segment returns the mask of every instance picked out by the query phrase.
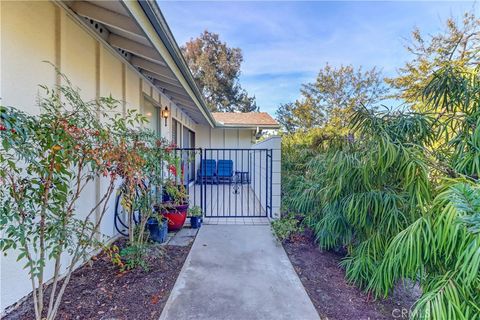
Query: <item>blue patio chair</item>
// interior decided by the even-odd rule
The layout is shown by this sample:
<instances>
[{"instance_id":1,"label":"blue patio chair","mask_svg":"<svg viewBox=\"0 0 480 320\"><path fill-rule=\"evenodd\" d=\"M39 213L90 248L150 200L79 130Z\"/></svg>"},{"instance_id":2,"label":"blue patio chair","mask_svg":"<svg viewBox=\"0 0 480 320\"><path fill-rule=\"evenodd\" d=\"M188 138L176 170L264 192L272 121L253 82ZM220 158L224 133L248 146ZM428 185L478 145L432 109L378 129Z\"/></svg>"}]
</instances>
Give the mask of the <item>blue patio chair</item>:
<instances>
[{"instance_id":1,"label":"blue patio chair","mask_svg":"<svg viewBox=\"0 0 480 320\"><path fill-rule=\"evenodd\" d=\"M218 161L217 172L217 178L219 182L232 183L233 181L234 174L233 169L233 161L231 160L220 160Z\"/></svg>"},{"instance_id":2,"label":"blue patio chair","mask_svg":"<svg viewBox=\"0 0 480 320\"><path fill-rule=\"evenodd\" d=\"M203 182L206 183L216 183L216 161L212 159L202 159L200 163L200 167L197 171L197 183Z\"/></svg>"}]
</instances>

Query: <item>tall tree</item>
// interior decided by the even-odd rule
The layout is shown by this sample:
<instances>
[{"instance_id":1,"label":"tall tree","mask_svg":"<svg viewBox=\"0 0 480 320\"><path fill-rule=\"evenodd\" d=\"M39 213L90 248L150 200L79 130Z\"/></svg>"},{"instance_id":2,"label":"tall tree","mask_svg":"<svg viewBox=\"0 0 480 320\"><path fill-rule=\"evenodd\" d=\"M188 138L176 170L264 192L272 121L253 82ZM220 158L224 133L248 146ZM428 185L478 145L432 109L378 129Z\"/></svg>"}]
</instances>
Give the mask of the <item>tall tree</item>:
<instances>
[{"instance_id":1,"label":"tall tree","mask_svg":"<svg viewBox=\"0 0 480 320\"><path fill-rule=\"evenodd\" d=\"M258 111L255 98L250 96L241 86L239 82L241 64L243 60L241 49L229 47L226 43L221 41L219 35L205 30L199 37L189 41L181 48L186 61L196 81L202 92L211 111L218 112L225 112L238 111L243 112Z\"/></svg>"},{"instance_id":2,"label":"tall tree","mask_svg":"<svg viewBox=\"0 0 480 320\"><path fill-rule=\"evenodd\" d=\"M415 104L415 109L421 109L423 108L419 98L423 89L428 83L433 72L447 65L468 68L474 67L480 63L480 19L475 16L474 12L466 12L460 22L453 18L447 19L445 23L445 30L433 35L422 33L419 29L415 28L412 32L411 37L406 46L406 50L412 54L412 59L399 69L397 77L389 78L384 80L393 87L398 90L395 97L403 99L406 103Z\"/></svg>"},{"instance_id":3,"label":"tall tree","mask_svg":"<svg viewBox=\"0 0 480 320\"><path fill-rule=\"evenodd\" d=\"M302 85L301 92L301 98L293 103L289 103L281 105L278 110L276 115L279 122L287 132L293 132L297 130L305 130L322 127L327 130L332 130L339 131L346 127L354 109L362 105L369 106L380 100L385 96L387 89L383 84L380 73L375 67L365 71L360 67L355 69L352 65L335 68L327 63L319 72L315 82Z\"/></svg>"}]
</instances>

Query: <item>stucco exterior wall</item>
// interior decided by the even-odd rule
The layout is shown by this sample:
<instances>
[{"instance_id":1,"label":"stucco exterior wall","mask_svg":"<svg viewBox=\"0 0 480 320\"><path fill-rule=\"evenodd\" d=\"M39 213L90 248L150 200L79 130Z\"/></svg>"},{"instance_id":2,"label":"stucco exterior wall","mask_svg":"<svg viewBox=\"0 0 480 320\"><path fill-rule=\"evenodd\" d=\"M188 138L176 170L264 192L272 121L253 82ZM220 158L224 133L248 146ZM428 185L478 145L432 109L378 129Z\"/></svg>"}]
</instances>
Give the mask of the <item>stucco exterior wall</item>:
<instances>
[{"instance_id":1,"label":"stucco exterior wall","mask_svg":"<svg viewBox=\"0 0 480 320\"><path fill-rule=\"evenodd\" d=\"M1 1L1 58L2 74L0 95L4 105L19 105L24 106L24 110L31 113L39 113L35 105L35 99L39 91L38 85L40 80L44 83L53 84L56 78L52 67L41 61L48 61L55 62L55 4L34 2L28 3L18 3ZM41 79L32 75L41 75Z\"/></svg>"},{"instance_id":2,"label":"stucco exterior wall","mask_svg":"<svg viewBox=\"0 0 480 320\"><path fill-rule=\"evenodd\" d=\"M251 129L234 129L212 128L196 125L196 147L206 149L250 149L254 143L254 134L255 130ZM220 150L206 150L205 158L217 160L225 159L234 161L233 162L234 171L248 171L249 157L249 152ZM197 156L196 167L197 169L200 165L200 160Z\"/></svg>"},{"instance_id":3,"label":"stucco exterior wall","mask_svg":"<svg viewBox=\"0 0 480 320\"><path fill-rule=\"evenodd\" d=\"M254 137L255 129L235 129L213 128L197 125L195 130L196 134L197 144L196 142L197 147L202 148L251 148L255 141Z\"/></svg>"},{"instance_id":4,"label":"stucco exterior wall","mask_svg":"<svg viewBox=\"0 0 480 320\"><path fill-rule=\"evenodd\" d=\"M38 85L54 86L62 81L57 75L53 66L42 61L48 61L56 66L70 79L74 86L80 88L82 97L87 100L110 95L120 101L116 112L123 114L128 109L135 109L141 112L153 110L144 106L146 99L156 110L159 134L169 141L172 137L172 118L181 124L180 136L178 137L179 147L184 147L183 142L184 127L195 132L196 146L203 148L250 149L254 143L254 129L226 129L197 125L186 113L155 87L123 58L117 51L106 45L97 34L73 17L59 5L48 1L0 1L0 96L2 105L14 106L28 113L37 115L40 111L35 101L42 92ZM30 282L22 263L16 262L16 254L11 252L6 256L0 255L0 313L26 295L31 291ZM275 139L265 141L253 148L274 148L273 212L279 212L280 200L280 143ZM81 197L78 210L79 214L85 214L106 185L99 179L90 184ZM113 223L115 197L112 197L109 206L110 210L103 219L101 230L106 239L113 238L116 234ZM170 115L166 122L160 115L165 106L169 107ZM53 272L53 264L49 262L46 269L46 279L50 278ZM69 257L64 257L63 266L67 265ZM128 6L139 6L132 1ZM248 163L248 159L244 159L244 163Z\"/></svg>"},{"instance_id":5,"label":"stucco exterior wall","mask_svg":"<svg viewBox=\"0 0 480 320\"><path fill-rule=\"evenodd\" d=\"M273 136L254 145L251 149L272 149L272 166L271 170L272 174L272 218L280 218L281 190L281 137ZM265 208L266 203L266 199L264 195L261 191L265 189L266 182L265 175L267 171L265 167L266 165L264 161L259 161L255 167L255 176L262 178L258 180L254 184L253 188L258 197L263 208Z\"/></svg>"},{"instance_id":6,"label":"stucco exterior wall","mask_svg":"<svg viewBox=\"0 0 480 320\"><path fill-rule=\"evenodd\" d=\"M53 86L61 81L51 65L41 61L48 61L57 66L71 81L73 85L80 88L82 97L86 100L111 95L120 101L117 112L122 113L127 109L142 110L143 100L147 99L159 108L169 107L172 112L166 127L164 119L158 119L161 135L167 139L171 140L171 117L175 116L178 121L195 130L195 123L179 108L131 66L113 49L105 45L93 32L73 18L62 8L51 2L43 1L0 1L1 27L0 91L1 104L13 106L32 114L38 114L40 110L36 104L36 99L42 92L38 85ZM23 263L16 262L16 254L12 252L5 256L1 255L0 272L0 312L31 292L30 282L27 273L22 269ZM105 185L100 181L95 181L86 189L79 204L78 212L86 212ZM104 218L100 231L108 238L114 237L116 233L113 224L114 197L109 206L110 210ZM53 270L52 263L48 263L46 279L50 278ZM68 263L68 259L64 259L64 266Z\"/></svg>"}]
</instances>

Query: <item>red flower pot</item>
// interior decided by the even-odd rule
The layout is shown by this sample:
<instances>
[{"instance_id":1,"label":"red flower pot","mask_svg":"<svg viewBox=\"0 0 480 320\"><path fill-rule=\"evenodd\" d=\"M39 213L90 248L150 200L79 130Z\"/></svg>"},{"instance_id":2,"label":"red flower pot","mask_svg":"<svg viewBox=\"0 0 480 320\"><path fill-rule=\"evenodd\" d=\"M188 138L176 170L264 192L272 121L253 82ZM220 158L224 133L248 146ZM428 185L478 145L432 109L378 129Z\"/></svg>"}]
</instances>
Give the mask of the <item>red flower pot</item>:
<instances>
[{"instance_id":1,"label":"red flower pot","mask_svg":"<svg viewBox=\"0 0 480 320\"><path fill-rule=\"evenodd\" d=\"M168 231L174 231L178 230L182 228L186 219L187 215L188 204L184 204L184 205L173 206L170 208L166 208L162 209L162 213L164 217L168 220Z\"/></svg>"}]
</instances>

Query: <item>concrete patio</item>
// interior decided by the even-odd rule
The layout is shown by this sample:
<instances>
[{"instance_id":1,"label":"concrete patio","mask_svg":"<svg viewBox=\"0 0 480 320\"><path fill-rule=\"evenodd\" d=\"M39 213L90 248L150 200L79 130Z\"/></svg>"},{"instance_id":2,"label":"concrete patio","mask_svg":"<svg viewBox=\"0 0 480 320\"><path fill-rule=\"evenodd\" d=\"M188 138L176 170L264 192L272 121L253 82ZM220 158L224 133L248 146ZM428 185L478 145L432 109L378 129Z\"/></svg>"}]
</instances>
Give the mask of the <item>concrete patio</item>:
<instances>
[{"instance_id":1,"label":"concrete patio","mask_svg":"<svg viewBox=\"0 0 480 320\"><path fill-rule=\"evenodd\" d=\"M236 319L240 320L267 319L296 319L301 320L320 319L312 303L293 268L283 248L274 238L268 225L243 224L239 225L224 225L204 225L200 230L160 318L165 320L182 319Z\"/></svg>"}]
</instances>

